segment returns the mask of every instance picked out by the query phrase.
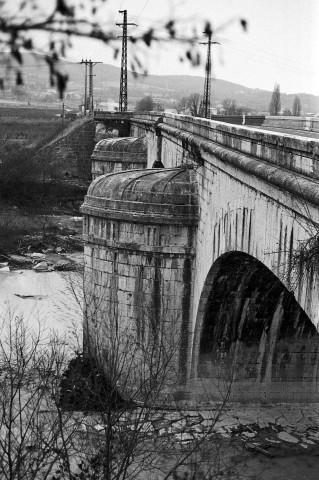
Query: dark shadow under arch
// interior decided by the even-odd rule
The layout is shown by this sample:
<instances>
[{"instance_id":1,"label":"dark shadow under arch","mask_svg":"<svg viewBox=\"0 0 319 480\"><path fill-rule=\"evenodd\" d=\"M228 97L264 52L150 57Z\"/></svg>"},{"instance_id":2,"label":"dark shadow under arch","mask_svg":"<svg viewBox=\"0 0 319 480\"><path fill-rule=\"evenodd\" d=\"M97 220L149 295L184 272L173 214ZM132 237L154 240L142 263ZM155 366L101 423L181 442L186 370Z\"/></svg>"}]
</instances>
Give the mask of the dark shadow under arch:
<instances>
[{"instance_id":1,"label":"dark shadow under arch","mask_svg":"<svg viewBox=\"0 0 319 480\"><path fill-rule=\"evenodd\" d=\"M197 328L197 344L195 343L195 367L194 376L198 378L216 380L221 378L230 382L234 399L240 400L293 401L318 401L318 383L319 337L317 330L296 300L294 296L268 268L250 255L240 252L231 252L219 258L209 273L201 300L201 319Z\"/></svg>"}]
</instances>

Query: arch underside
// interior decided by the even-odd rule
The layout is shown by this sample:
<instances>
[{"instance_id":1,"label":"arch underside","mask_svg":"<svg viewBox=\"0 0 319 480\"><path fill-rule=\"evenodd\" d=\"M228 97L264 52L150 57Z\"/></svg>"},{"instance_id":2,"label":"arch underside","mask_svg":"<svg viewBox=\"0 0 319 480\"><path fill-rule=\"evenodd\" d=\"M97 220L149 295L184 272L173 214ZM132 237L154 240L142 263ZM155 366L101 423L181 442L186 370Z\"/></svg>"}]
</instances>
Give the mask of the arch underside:
<instances>
[{"instance_id":1,"label":"arch underside","mask_svg":"<svg viewBox=\"0 0 319 480\"><path fill-rule=\"evenodd\" d=\"M106 132L112 132L113 130L117 130L118 132L118 136L121 137L126 137L130 136L130 123L128 120L120 119L102 119L100 120L96 120L97 125L98 124L103 124Z\"/></svg>"},{"instance_id":2,"label":"arch underside","mask_svg":"<svg viewBox=\"0 0 319 480\"><path fill-rule=\"evenodd\" d=\"M230 388L233 400L255 401L318 401L318 356L319 336L317 330L292 294L270 270L257 260L243 252L232 252L219 258L212 268L207 292L204 297L206 302L202 322L195 376L208 387L209 383L219 386L223 381L224 391Z\"/></svg>"}]
</instances>

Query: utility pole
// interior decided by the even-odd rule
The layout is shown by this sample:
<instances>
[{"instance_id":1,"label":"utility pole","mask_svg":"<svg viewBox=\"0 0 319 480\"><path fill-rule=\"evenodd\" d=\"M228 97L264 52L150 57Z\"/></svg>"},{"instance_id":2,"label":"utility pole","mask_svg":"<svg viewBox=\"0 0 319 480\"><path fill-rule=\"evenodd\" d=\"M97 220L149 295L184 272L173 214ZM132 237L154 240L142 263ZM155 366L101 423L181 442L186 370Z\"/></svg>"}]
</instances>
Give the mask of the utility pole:
<instances>
[{"instance_id":1,"label":"utility pole","mask_svg":"<svg viewBox=\"0 0 319 480\"><path fill-rule=\"evenodd\" d=\"M87 59L85 62L85 85L84 102L84 115L86 115L87 105Z\"/></svg>"},{"instance_id":2,"label":"utility pole","mask_svg":"<svg viewBox=\"0 0 319 480\"><path fill-rule=\"evenodd\" d=\"M82 60L80 63L85 65L85 79L84 100L84 111L85 109L84 115L86 115L86 110L89 109L89 115L93 115L94 110L93 97L93 75L93 67L97 64L104 63L102 62L93 62L90 60ZM88 97L87 94L87 78L89 75L89 86ZM87 67L89 67L89 74L87 74Z\"/></svg>"},{"instance_id":3,"label":"utility pole","mask_svg":"<svg viewBox=\"0 0 319 480\"><path fill-rule=\"evenodd\" d=\"M89 111L89 115L92 115L94 109L93 104L93 64L91 60L89 62L89 96L88 101Z\"/></svg>"},{"instance_id":4,"label":"utility pole","mask_svg":"<svg viewBox=\"0 0 319 480\"><path fill-rule=\"evenodd\" d=\"M122 48L121 69L120 87L119 102L119 111L127 111L127 37L127 26L132 25L137 26L133 23L127 23L127 10L122 10L118 12L123 14L123 23L117 23L116 26L122 26L123 32L122 36L117 37L122 39Z\"/></svg>"},{"instance_id":5,"label":"utility pole","mask_svg":"<svg viewBox=\"0 0 319 480\"><path fill-rule=\"evenodd\" d=\"M211 44L221 44L217 41L212 42L212 34L210 31L208 34L208 42L201 42L199 43L208 46L207 51L207 55L205 71L205 78L204 89L203 102L202 115L206 118L210 118L211 93Z\"/></svg>"},{"instance_id":6,"label":"utility pole","mask_svg":"<svg viewBox=\"0 0 319 480\"><path fill-rule=\"evenodd\" d=\"M87 68L88 62L86 59L85 62L82 58L82 61L77 63L83 64L85 65L84 82L84 116L86 115L87 105Z\"/></svg>"}]
</instances>

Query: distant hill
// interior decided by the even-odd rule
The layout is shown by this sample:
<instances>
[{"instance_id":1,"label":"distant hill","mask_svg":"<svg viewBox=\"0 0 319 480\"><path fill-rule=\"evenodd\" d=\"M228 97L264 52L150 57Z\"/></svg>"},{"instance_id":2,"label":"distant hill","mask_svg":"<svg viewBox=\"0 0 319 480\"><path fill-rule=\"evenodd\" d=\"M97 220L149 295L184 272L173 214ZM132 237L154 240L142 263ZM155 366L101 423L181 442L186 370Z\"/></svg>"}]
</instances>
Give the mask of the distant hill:
<instances>
[{"instance_id":1,"label":"distant hill","mask_svg":"<svg viewBox=\"0 0 319 480\"><path fill-rule=\"evenodd\" d=\"M202 94L205 77L184 75L154 75L133 77L132 73L128 72L129 107L133 108L138 100L146 95L151 95L157 100L163 103L172 103L182 97L196 92ZM219 79L212 81L212 105L221 104L224 99L229 98L236 100L237 104L261 111L267 111L272 93L271 91L249 88L242 85ZM23 55L24 63L23 72L26 88L32 95L44 93L50 88L49 81L49 72L43 56L28 53ZM94 67L94 94L96 99L103 100L113 100L117 101L119 93L120 69L109 64L99 64ZM76 63L65 62L63 67L69 76L68 89L69 97L81 99L84 89L84 66ZM303 113L319 113L319 96L296 92L300 97ZM282 107L292 109L295 94L286 94L282 92L281 97ZM0 64L4 65L7 54L1 53Z\"/></svg>"},{"instance_id":2,"label":"distant hill","mask_svg":"<svg viewBox=\"0 0 319 480\"><path fill-rule=\"evenodd\" d=\"M134 78L131 72L128 72L128 82L129 100L134 104L142 97L146 95L151 95L158 100L165 99L177 99L195 92L202 94L204 82L204 77L199 76L181 75L165 75L161 76L155 75L141 76ZM237 104L258 110L267 111L271 99L272 91L248 88L242 85L220 79L212 80L212 85L211 96L213 105L220 104L226 98L230 98L236 100ZM117 99L119 88L120 69L110 65L97 65L95 68L95 87L112 93ZM319 112L319 97L304 93L298 93L300 98L303 111L315 113ZM292 109L293 102L296 94L289 94L281 93L281 99L282 107ZM72 80L71 74L69 79Z\"/></svg>"}]
</instances>

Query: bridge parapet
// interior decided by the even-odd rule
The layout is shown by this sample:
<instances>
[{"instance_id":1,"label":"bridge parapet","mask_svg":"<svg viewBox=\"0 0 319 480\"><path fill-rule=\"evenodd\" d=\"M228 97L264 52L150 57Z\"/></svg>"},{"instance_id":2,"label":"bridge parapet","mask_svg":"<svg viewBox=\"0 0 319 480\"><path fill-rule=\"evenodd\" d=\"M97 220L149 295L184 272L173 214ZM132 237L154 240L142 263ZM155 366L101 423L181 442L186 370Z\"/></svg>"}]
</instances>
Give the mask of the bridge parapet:
<instances>
[{"instance_id":1,"label":"bridge parapet","mask_svg":"<svg viewBox=\"0 0 319 480\"><path fill-rule=\"evenodd\" d=\"M286 133L276 133L245 126L237 126L211 120L180 115L170 114L134 114L130 113L130 121L133 126L155 131L155 127L159 130L180 138L200 147L204 146L204 141L209 141L232 150L270 163L282 168L314 178L319 179L319 140L314 138L307 138ZM166 127L171 127L176 130L170 130Z\"/></svg>"},{"instance_id":2,"label":"bridge parapet","mask_svg":"<svg viewBox=\"0 0 319 480\"><path fill-rule=\"evenodd\" d=\"M212 115L211 120L229 124L243 125L255 127L261 126L264 128L274 129L278 131L284 131L288 130L302 132L302 131L319 133L319 118L307 116L276 116L254 115Z\"/></svg>"},{"instance_id":3,"label":"bridge parapet","mask_svg":"<svg viewBox=\"0 0 319 480\"><path fill-rule=\"evenodd\" d=\"M316 211L319 204L319 193L318 189L319 171L319 140L283 133L275 133L248 127L231 125L200 118L171 114L157 115L157 119L152 115L135 115L131 116L131 131L136 135L148 132L149 160L160 159L166 167L172 167L182 163L191 163L202 166L216 157L226 165L230 165L250 176L256 177L297 198L316 206Z\"/></svg>"},{"instance_id":4,"label":"bridge parapet","mask_svg":"<svg viewBox=\"0 0 319 480\"><path fill-rule=\"evenodd\" d=\"M111 119L120 120L127 120L133 116L134 112L127 111L125 112L118 112L99 110L95 110L94 113L94 120L99 121Z\"/></svg>"},{"instance_id":5,"label":"bridge parapet","mask_svg":"<svg viewBox=\"0 0 319 480\"><path fill-rule=\"evenodd\" d=\"M290 129L313 132L319 132L319 118L315 117L300 117L294 116L296 117L286 116L267 116L264 121L263 126L277 128Z\"/></svg>"},{"instance_id":6,"label":"bridge parapet","mask_svg":"<svg viewBox=\"0 0 319 480\"><path fill-rule=\"evenodd\" d=\"M190 133L199 137L213 142L236 151L268 162L293 171L315 178L319 178L319 140L283 133L274 133L244 126L236 126L205 119L169 114L164 115L164 124L169 125L182 131Z\"/></svg>"}]
</instances>

